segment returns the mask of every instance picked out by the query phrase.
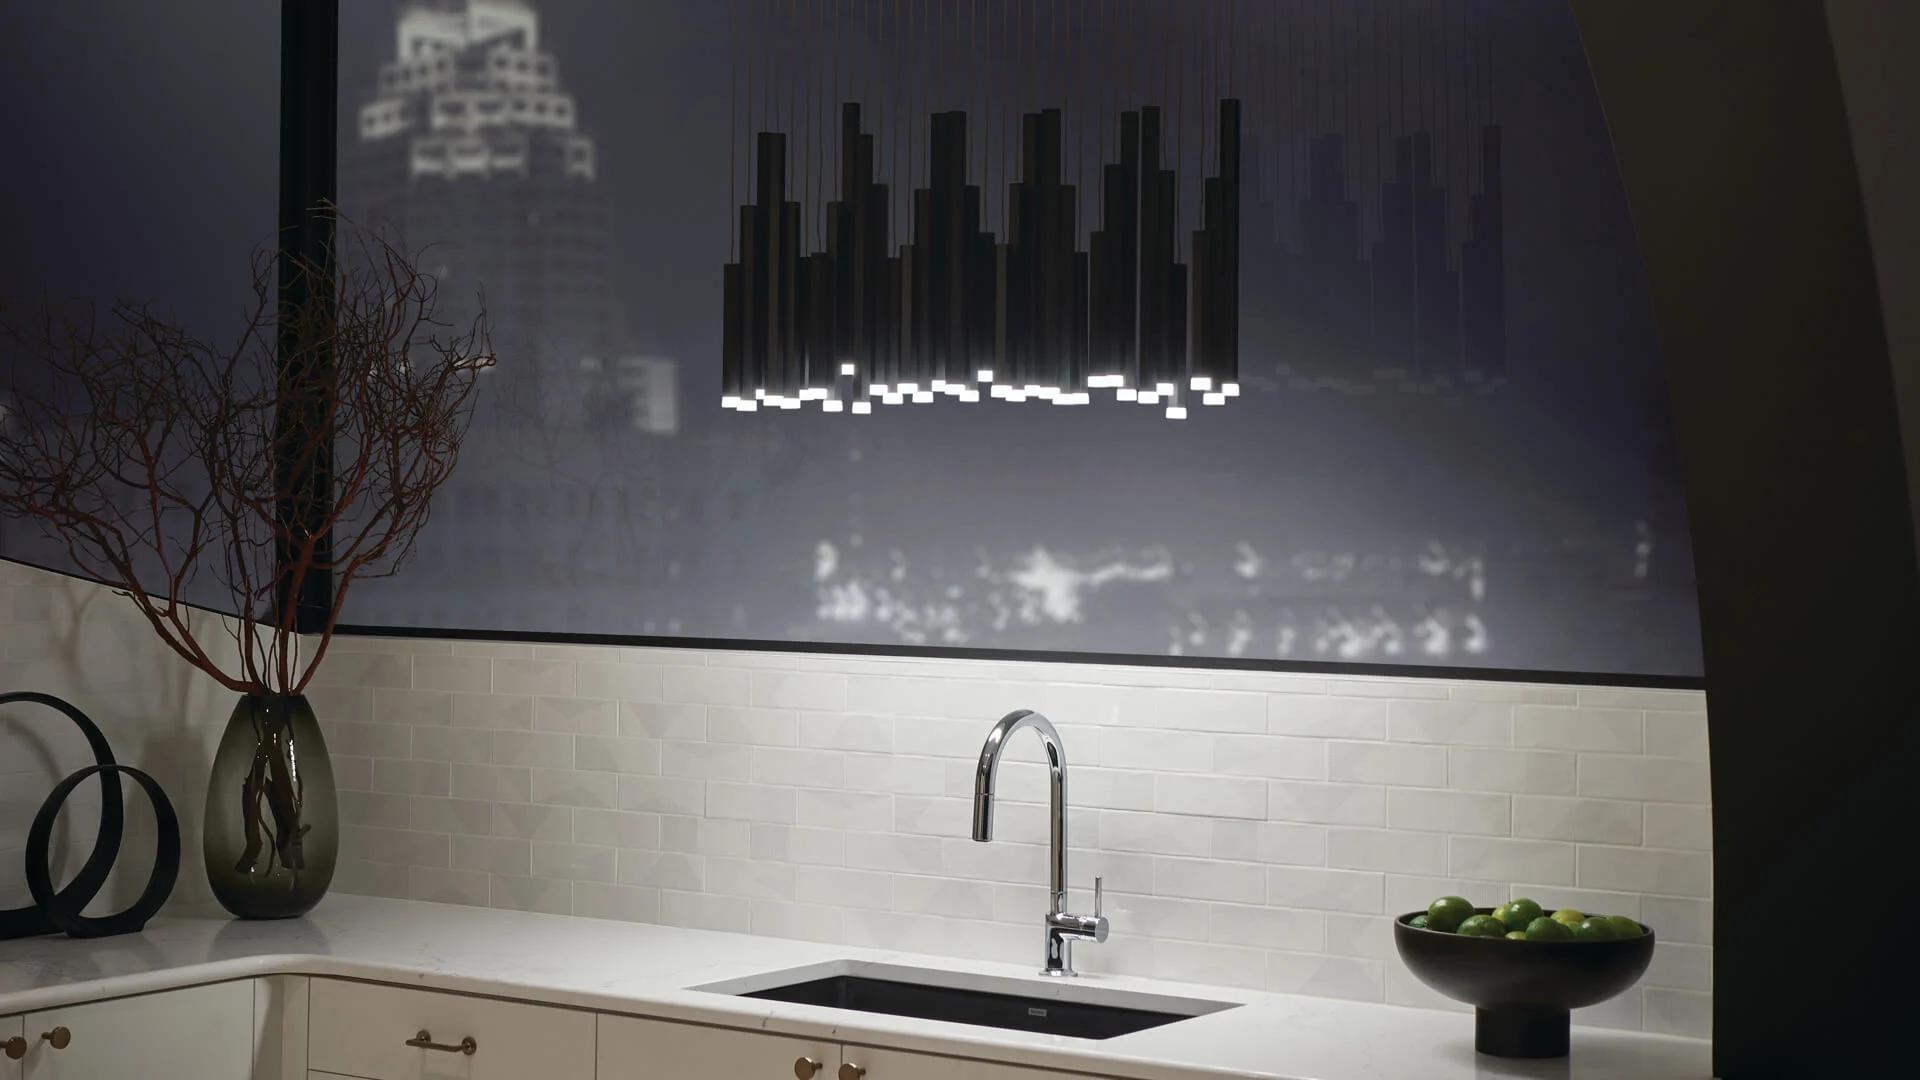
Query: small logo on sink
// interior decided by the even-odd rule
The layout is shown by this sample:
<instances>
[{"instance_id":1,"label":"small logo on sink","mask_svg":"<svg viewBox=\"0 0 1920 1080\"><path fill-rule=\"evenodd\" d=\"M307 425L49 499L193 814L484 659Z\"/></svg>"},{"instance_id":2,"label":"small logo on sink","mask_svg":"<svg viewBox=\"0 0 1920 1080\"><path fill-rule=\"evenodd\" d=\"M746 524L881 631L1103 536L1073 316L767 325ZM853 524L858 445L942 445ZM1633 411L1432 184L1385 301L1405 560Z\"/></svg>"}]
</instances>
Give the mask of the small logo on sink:
<instances>
[{"instance_id":1,"label":"small logo on sink","mask_svg":"<svg viewBox=\"0 0 1920 1080\"><path fill-rule=\"evenodd\" d=\"M1046 1018L1048 1015L1048 1010L1040 1007L1028 1007L1026 1011L1028 1016L1036 1018Z\"/></svg>"}]
</instances>

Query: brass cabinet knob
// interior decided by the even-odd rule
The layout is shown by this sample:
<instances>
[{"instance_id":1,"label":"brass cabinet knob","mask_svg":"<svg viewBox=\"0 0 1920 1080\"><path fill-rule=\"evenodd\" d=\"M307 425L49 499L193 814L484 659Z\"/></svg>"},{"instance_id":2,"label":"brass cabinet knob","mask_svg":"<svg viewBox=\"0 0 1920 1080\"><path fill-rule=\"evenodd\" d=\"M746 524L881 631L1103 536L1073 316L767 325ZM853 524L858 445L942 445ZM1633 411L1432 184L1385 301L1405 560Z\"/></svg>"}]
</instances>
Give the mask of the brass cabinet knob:
<instances>
[{"instance_id":1,"label":"brass cabinet knob","mask_svg":"<svg viewBox=\"0 0 1920 1080\"><path fill-rule=\"evenodd\" d=\"M47 1042L54 1050L64 1050L71 1042L72 1036L70 1030L64 1026L57 1026L50 1031L42 1033L40 1037L42 1041Z\"/></svg>"},{"instance_id":2,"label":"brass cabinet knob","mask_svg":"<svg viewBox=\"0 0 1920 1080\"><path fill-rule=\"evenodd\" d=\"M841 1065L838 1071L838 1080L859 1080L867 1074L865 1068L851 1062L846 1062Z\"/></svg>"},{"instance_id":3,"label":"brass cabinet knob","mask_svg":"<svg viewBox=\"0 0 1920 1080\"><path fill-rule=\"evenodd\" d=\"M822 1067L821 1063L809 1057L803 1056L794 1061L793 1071L797 1080L812 1080L819 1072Z\"/></svg>"},{"instance_id":4,"label":"brass cabinet knob","mask_svg":"<svg viewBox=\"0 0 1920 1080\"><path fill-rule=\"evenodd\" d=\"M25 1056L29 1045L23 1036L13 1036L0 1043L0 1049L4 1050L6 1057L13 1060L19 1060Z\"/></svg>"}]
</instances>

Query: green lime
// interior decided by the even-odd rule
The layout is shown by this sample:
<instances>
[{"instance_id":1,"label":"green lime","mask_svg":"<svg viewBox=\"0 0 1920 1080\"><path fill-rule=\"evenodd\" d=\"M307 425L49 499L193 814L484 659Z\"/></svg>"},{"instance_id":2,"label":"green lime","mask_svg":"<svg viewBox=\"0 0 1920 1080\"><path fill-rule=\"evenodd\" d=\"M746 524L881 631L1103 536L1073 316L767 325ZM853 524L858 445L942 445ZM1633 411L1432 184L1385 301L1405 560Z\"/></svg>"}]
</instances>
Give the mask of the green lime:
<instances>
[{"instance_id":1,"label":"green lime","mask_svg":"<svg viewBox=\"0 0 1920 1080\"><path fill-rule=\"evenodd\" d=\"M1532 920L1544 914L1539 905L1531 899L1521 898L1502 905L1494 910L1493 915L1512 930L1524 930Z\"/></svg>"},{"instance_id":2,"label":"green lime","mask_svg":"<svg viewBox=\"0 0 1920 1080\"><path fill-rule=\"evenodd\" d=\"M1408 921L1409 926L1416 929L1429 929L1429 917L1423 914L1417 915Z\"/></svg>"},{"instance_id":3,"label":"green lime","mask_svg":"<svg viewBox=\"0 0 1920 1080\"><path fill-rule=\"evenodd\" d=\"M1614 928L1603 918L1586 918L1573 928L1573 936L1576 941L1595 942L1615 940L1618 936Z\"/></svg>"},{"instance_id":4,"label":"green lime","mask_svg":"<svg viewBox=\"0 0 1920 1080\"><path fill-rule=\"evenodd\" d=\"M1474 912L1472 904L1465 899L1457 896L1444 896L1432 902L1428 909L1428 928L1443 932L1455 932Z\"/></svg>"},{"instance_id":5,"label":"green lime","mask_svg":"<svg viewBox=\"0 0 1920 1080\"><path fill-rule=\"evenodd\" d=\"M1525 935L1529 941L1568 941L1573 939L1574 933L1567 925L1547 917L1540 917L1529 922Z\"/></svg>"},{"instance_id":6,"label":"green lime","mask_svg":"<svg viewBox=\"0 0 1920 1080\"><path fill-rule=\"evenodd\" d=\"M1490 915L1474 915L1462 921L1456 932L1463 936L1492 937L1502 937L1507 933L1505 925Z\"/></svg>"},{"instance_id":7,"label":"green lime","mask_svg":"<svg viewBox=\"0 0 1920 1080\"><path fill-rule=\"evenodd\" d=\"M1522 941L1527 940L1526 932L1517 930L1508 932L1503 936L1508 940Z\"/></svg>"},{"instance_id":8,"label":"green lime","mask_svg":"<svg viewBox=\"0 0 1920 1080\"><path fill-rule=\"evenodd\" d=\"M1636 921L1627 917L1614 915L1601 917L1614 929L1616 937L1624 939L1641 936L1646 932L1644 927Z\"/></svg>"},{"instance_id":9,"label":"green lime","mask_svg":"<svg viewBox=\"0 0 1920 1080\"><path fill-rule=\"evenodd\" d=\"M1569 909L1561 909L1552 913L1551 918L1555 921L1567 926L1570 928L1576 926L1587 917L1577 910Z\"/></svg>"}]
</instances>

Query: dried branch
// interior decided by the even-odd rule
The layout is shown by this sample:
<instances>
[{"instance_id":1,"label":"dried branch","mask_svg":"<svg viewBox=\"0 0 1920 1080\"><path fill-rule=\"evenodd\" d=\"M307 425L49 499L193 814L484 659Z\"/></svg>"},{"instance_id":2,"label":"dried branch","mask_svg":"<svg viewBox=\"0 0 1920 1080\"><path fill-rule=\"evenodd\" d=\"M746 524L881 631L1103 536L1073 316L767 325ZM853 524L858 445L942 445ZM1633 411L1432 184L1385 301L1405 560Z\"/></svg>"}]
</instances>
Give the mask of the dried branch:
<instances>
[{"instance_id":1,"label":"dried branch","mask_svg":"<svg viewBox=\"0 0 1920 1080\"><path fill-rule=\"evenodd\" d=\"M494 361L484 312L463 329L435 321L436 283L400 251L341 222L333 266L294 262L295 301L280 301L276 255L255 256L248 319L234 341L215 344L137 304L17 319L20 308L0 304L0 342L14 375L10 404L0 404L0 514L31 521L64 550L74 568L125 593L167 646L233 691L297 694L314 678L353 582L394 573L410 557L435 493L451 474L470 418L479 372ZM317 643L303 652L294 601L315 575L330 575L333 593ZM229 618L196 624L185 596L202 575L212 575L230 599ZM211 647L215 633L230 640L232 649Z\"/></svg>"}]
</instances>

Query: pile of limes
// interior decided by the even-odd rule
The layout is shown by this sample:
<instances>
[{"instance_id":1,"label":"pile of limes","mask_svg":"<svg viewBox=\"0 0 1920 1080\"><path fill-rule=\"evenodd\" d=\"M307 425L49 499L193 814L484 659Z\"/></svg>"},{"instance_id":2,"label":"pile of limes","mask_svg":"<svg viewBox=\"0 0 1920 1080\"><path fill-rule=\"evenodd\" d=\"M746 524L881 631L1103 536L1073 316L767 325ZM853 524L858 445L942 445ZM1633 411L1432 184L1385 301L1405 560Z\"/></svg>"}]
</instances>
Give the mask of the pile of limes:
<instances>
[{"instance_id":1,"label":"pile of limes","mask_svg":"<svg viewBox=\"0 0 1920 1080\"><path fill-rule=\"evenodd\" d=\"M1572 909L1560 909L1549 914L1535 901L1525 898L1515 899L1494 909L1491 914L1477 914L1469 900L1456 896L1445 896L1433 901L1424 915L1415 916L1408 923L1414 928L1468 936L1530 941L1610 941L1641 936L1647 932L1643 925L1624 916L1589 914Z\"/></svg>"}]
</instances>

